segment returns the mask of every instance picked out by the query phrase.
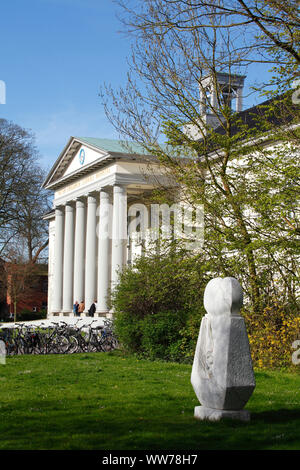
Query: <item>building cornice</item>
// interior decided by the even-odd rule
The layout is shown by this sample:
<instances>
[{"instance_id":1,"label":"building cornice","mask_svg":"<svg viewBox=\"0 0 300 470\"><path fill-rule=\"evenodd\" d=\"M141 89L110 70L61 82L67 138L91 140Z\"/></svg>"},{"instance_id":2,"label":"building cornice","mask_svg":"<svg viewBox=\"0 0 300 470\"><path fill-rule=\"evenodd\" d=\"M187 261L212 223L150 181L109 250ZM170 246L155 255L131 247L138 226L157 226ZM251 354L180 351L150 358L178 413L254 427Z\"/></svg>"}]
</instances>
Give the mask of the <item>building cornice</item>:
<instances>
[{"instance_id":1,"label":"building cornice","mask_svg":"<svg viewBox=\"0 0 300 470\"><path fill-rule=\"evenodd\" d=\"M154 161L155 157L124 152L118 152L103 150L98 147L97 146L87 142L83 139L75 137L70 137L69 141L54 164L47 177L43 183L42 187L51 190L55 190L80 178L84 175L118 160L139 162ZM64 176L58 176L63 173L64 173L75 154L82 145L98 153L99 154L99 158L81 168L76 170L69 174ZM58 177L54 178L56 174Z\"/></svg>"}]
</instances>

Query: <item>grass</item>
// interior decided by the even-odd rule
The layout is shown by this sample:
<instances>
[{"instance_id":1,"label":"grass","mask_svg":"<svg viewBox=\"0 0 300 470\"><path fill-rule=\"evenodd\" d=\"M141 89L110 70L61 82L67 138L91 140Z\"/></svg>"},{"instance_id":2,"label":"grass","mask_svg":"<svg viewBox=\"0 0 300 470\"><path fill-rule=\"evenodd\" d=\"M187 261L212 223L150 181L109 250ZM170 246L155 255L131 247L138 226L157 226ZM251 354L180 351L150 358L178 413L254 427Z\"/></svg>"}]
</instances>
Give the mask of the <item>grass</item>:
<instances>
[{"instance_id":1,"label":"grass","mask_svg":"<svg viewBox=\"0 0 300 470\"><path fill-rule=\"evenodd\" d=\"M229 420L213 423L193 419L193 408L199 404L190 383L191 366L173 363L152 362L124 356L118 352L86 354L8 357L5 365L0 365L0 450L7 450L151 450L183 450L252 449L300 449L300 376L296 373L272 371L256 371L256 388L246 407L251 413L251 421L247 423Z\"/></svg>"}]
</instances>

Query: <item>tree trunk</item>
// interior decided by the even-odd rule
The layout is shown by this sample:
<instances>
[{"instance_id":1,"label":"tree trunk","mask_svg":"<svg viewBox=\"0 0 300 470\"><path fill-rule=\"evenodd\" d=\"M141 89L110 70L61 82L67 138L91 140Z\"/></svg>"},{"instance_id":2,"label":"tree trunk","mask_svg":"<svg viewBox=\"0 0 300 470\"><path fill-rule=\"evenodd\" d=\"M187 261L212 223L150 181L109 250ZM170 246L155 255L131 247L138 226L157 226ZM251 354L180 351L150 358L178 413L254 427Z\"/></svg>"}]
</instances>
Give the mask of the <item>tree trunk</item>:
<instances>
[{"instance_id":1,"label":"tree trunk","mask_svg":"<svg viewBox=\"0 0 300 470\"><path fill-rule=\"evenodd\" d=\"M15 299L14 301L14 322L16 322L17 318L17 303Z\"/></svg>"}]
</instances>

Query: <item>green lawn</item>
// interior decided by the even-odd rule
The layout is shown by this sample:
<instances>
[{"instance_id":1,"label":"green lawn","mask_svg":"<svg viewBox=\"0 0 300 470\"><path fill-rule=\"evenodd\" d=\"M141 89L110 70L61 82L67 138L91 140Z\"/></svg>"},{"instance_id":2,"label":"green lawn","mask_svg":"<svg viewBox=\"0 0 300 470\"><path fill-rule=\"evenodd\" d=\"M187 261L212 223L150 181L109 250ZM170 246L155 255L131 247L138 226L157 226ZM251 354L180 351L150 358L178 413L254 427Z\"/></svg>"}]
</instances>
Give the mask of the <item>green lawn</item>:
<instances>
[{"instance_id":1,"label":"green lawn","mask_svg":"<svg viewBox=\"0 0 300 470\"><path fill-rule=\"evenodd\" d=\"M252 418L249 423L227 420L215 423L194 420L193 409L199 404L190 383L191 366L172 363L151 362L123 356L116 352L87 354L8 357L5 365L0 365L0 426L1 432L0 449L45 449L144 450L263 449L300 449L300 375L295 373L268 371L256 371L257 386L246 407L251 413Z\"/></svg>"}]
</instances>

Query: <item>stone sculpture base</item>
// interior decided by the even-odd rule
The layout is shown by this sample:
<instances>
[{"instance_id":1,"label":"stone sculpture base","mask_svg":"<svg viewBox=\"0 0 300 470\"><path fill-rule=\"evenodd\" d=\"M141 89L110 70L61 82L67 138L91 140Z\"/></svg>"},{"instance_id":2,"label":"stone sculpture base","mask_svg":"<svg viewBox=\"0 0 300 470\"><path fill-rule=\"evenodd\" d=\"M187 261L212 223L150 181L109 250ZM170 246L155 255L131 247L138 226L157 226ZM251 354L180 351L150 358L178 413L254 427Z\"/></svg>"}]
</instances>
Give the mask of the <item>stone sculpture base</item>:
<instances>
[{"instance_id":1,"label":"stone sculpture base","mask_svg":"<svg viewBox=\"0 0 300 470\"><path fill-rule=\"evenodd\" d=\"M206 407L202 406L196 406L194 410L194 417L201 420L218 421L225 418L244 421L250 421L250 412L246 410L220 410Z\"/></svg>"}]
</instances>

